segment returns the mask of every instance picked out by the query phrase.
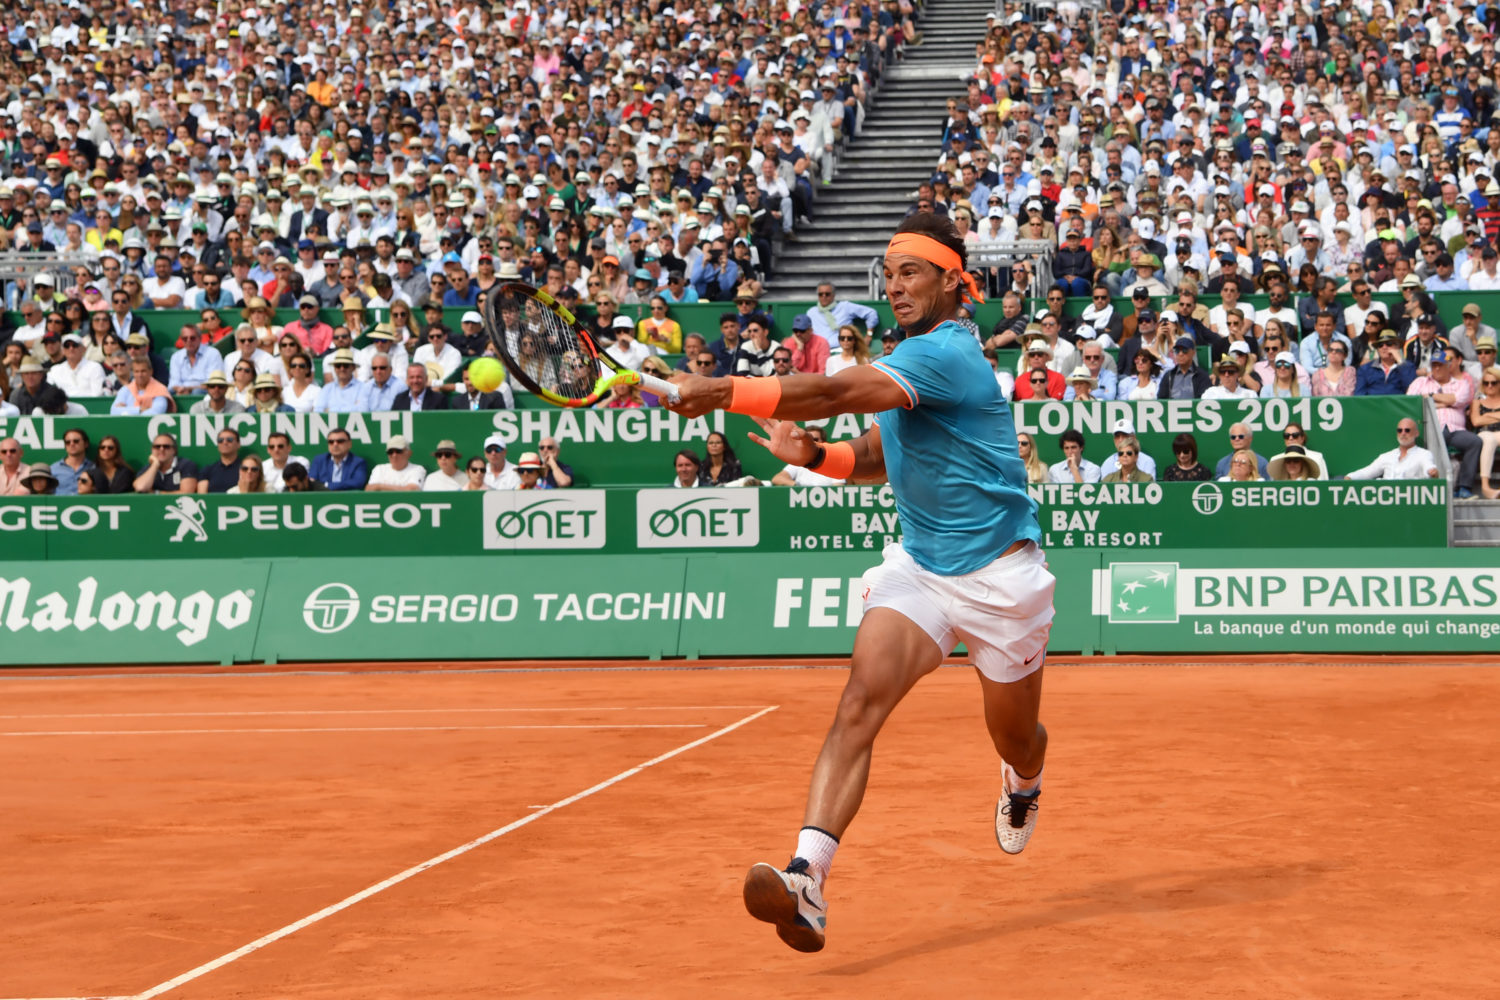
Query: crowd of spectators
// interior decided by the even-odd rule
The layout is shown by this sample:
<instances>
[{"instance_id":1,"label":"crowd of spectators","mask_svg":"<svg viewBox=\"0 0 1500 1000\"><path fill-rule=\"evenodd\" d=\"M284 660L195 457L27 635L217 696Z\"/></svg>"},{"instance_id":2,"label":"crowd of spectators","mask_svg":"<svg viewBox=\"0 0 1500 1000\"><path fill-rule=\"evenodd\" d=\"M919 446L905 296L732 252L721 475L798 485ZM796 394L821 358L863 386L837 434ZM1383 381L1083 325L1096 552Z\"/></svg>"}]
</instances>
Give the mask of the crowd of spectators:
<instances>
[{"instance_id":1,"label":"crowd of spectators","mask_svg":"<svg viewBox=\"0 0 1500 1000\"><path fill-rule=\"evenodd\" d=\"M481 452L463 461L461 448L451 439L438 440L431 453L432 469L414 459L413 445L402 435L394 435L385 442L386 462L373 465L351 451L352 436L339 427L327 433L325 450L310 457L294 454L290 437L277 431L266 436L264 457L244 447L238 430L226 427L216 435L217 459L202 465L179 455L177 438L166 432L153 437L149 460L138 470L123 463L120 441L112 435L102 438L94 449L84 428L72 427L63 432L64 457L52 463L25 463L23 446L14 438L0 439L0 496L38 495L81 496L133 493L154 494L233 494L325 491L408 492L562 489L575 485L573 466L561 461L559 441L549 436L539 440L536 451L523 452L512 461L507 437L493 433L484 440ZM721 434L718 443L727 452L730 469L718 468L726 482L738 475L738 465Z\"/></svg>"},{"instance_id":2,"label":"crowd of spectators","mask_svg":"<svg viewBox=\"0 0 1500 1000\"><path fill-rule=\"evenodd\" d=\"M0 249L62 251L76 262L66 280L43 274L0 337L23 352L6 360L4 394L28 358L59 392L9 402L60 413L64 397L118 395L119 412L150 412L222 372L236 403L266 407L254 383L269 373L282 403L299 410L314 405L323 383L294 387L288 348L318 360L343 347L358 351L357 378L369 382L369 342L378 327L392 339L393 378L403 378L406 359L438 362L429 377L448 393L455 366L484 349L479 325L443 326L443 308L479 311L486 289L509 278L527 281L588 312L638 304L651 307L637 334L648 347L676 354L669 305L759 296L781 240L796 238L841 149L858 135L866 103L890 63L914 37L911 0L832 7L741 2L732 6L592 5L521 1L444 7L426 2L336 6L263 0L210 7L70 3L14 10L0 18ZM192 310L198 321L166 337L141 317L154 310ZM143 337L154 380L132 391L135 336ZM249 332L253 369L235 370ZM285 308L300 314L283 328L274 317ZM336 405L359 405L355 390L345 390ZM432 348L434 326L447 342Z\"/></svg>"}]
</instances>

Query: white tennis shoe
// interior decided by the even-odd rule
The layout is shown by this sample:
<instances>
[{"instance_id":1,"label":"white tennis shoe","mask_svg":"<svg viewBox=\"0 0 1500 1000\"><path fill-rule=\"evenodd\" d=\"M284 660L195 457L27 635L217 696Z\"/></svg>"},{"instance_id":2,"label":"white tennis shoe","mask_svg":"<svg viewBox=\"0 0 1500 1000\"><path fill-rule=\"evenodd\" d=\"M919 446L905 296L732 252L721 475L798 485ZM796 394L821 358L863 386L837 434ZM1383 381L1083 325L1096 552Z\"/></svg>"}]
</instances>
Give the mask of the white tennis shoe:
<instances>
[{"instance_id":1,"label":"white tennis shoe","mask_svg":"<svg viewBox=\"0 0 1500 1000\"><path fill-rule=\"evenodd\" d=\"M795 857L784 871L765 863L758 863L748 871L744 884L743 894L747 911L756 919L776 925L778 936L793 949L804 952L818 952L824 947L827 909L818 880L812 873L808 861Z\"/></svg>"},{"instance_id":2,"label":"white tennis shoe","mask_svg":"<svg viewBox=\"0 0 1500 1000\"><path fill-rule=\"evenodd\" d=\"M1011 791L1009 787L1009 768L1005 768L1004 790L997 804L995 819L995 829L997 841L1002 851L1014 855L1021 853L1034 832L1039 806L1040 788L1026 793Z\"/></svg>"}]
</instances>

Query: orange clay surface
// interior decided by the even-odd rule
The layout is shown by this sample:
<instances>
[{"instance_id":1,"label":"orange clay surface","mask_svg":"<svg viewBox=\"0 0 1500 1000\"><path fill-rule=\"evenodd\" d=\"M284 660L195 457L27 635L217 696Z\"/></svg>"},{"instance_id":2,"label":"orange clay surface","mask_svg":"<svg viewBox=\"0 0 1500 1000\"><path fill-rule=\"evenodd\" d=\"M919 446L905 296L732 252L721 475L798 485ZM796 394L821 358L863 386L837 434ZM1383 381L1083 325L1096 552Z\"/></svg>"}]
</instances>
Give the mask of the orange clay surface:
<instances>
[{"instance_id":1,"label":"orange clay surface","mask_svg":"<svg viewBox=\"0 0 1500 1000\"><path fill-rule=\"evenodd\" d=\"M1002 856L991 832L998 768L981 722L977 684L969 668L945 667L916 687L877 744L869 793L832 869L828 948L817 956L794 954L742 911L740 881L753 861L786 862L800 821L806 781L845 676L840 669L200 674L0 674L0 998L597 998L1150 998L1482 998L1500 993L1500 668L1453 664L1053 664L1049 665L1042 713L1052 738L1038 830L1024 856ZM164 984L399 873L773 705L777 709L176 986Z\"/></svg>"}]
</instances>

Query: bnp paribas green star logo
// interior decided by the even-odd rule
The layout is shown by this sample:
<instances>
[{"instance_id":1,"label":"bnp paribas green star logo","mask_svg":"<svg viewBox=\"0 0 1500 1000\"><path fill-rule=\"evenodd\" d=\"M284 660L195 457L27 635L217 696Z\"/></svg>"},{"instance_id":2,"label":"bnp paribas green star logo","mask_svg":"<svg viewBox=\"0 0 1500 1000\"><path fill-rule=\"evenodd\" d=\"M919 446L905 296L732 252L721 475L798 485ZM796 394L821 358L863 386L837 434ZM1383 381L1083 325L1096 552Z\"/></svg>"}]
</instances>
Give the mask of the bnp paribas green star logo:
<instances>
[{"instance_id":1,"label":"bnp paribas green star logo","mask_svg":"<svg viewBox=\"0 0 1500 1000\"><path fill-rule=\"evenodd\" d=\"M1110 602L1108 619L1110 623L1175 623L1179 621L1177 606L1177 583L1178 563L1110 563Z\"/></svg>"}]
</instances>

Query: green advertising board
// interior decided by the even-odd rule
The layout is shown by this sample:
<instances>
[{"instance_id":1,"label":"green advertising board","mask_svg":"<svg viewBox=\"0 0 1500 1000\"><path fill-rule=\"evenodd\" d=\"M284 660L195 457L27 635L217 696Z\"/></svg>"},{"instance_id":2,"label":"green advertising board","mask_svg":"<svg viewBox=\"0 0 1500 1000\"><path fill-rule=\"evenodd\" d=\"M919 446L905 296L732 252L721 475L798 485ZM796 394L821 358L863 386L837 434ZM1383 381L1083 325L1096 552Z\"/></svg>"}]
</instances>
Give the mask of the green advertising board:
<instances>
[{"instance_id":1,"label":"green advertising board","mask_svg":"<svg viewBox=\"0 0 1500 1000\"><path fill-rule=\"evenodd\" d=\"M288 659L337 660L659 657L676 654L680 621L701 617L722 621L739 585L722 580L710 588L690 592L685 585L685 557L664 555L604 558L589 556L520 556L504 560L473 556L448 559L396 559L374 564L364 559L283 560L273 565L264 627L256 642L255 657L268 663Z\"/></svg>"},{"instance_id":2,"label":"green advertising board","mask_svg":"<svg viewBox=\"0 0 1500 1000\"><path fill-rule=\"evenodd\" d=\"M16 436L28 462L57 460L63 455L62 438L67 427L82 427L95 442L107 434L121 439L125 463L139 469L148 460L152 436L167 432L178 438L182 456L202 465L217 460L216 436L226 425L240 432L243 448L263 454L266 436L279 431L289 436L294 454L309 457L326 450L326 435L336 427L350 432L353 452L372 464L385 461L385 442L399 434L413 444L415 461L431 466L430 450L441 439L452 439L465 455L480 455L485 437L498 432L511 441L511 461L547 435L558 439L562 461L573 467L580 486L669 486L673 478L673 455L684 447L702 455L710 431L724 432L748 473L768 481L783 465L746 437L756 427L749 418L720 412L689 420L661 408L575 411L550 409L418 413L181 415L0 418L0 436ZM1076 403L1026 403L1015 406L1017 427L1035 435L1044 461L1061 459L1056 437L1069 427L1083 431L1088 458L1101 463L1114 451L1110 430L1122 418L1134 423L1146 452L1163 465L1172 461L1171 440L1183 431L1196 435L1202 459L1210 465L1229 450L1228 427L1242 421L1256 433L1255 448L1266 457L1280 451L1280 430L1295 419L1309 431L1308 446L1325 454L1334 476L1365 465L1394 445L1394 426L1401 417L1421 418L1421 399L1400 396L1226 401L1184 400ZM873 424L874 416L849 414L825 421L830 440L857 437Z\"/></svg>"},{"instance_id":3,"label":"green advertising board","mask_svg":"<svg viewBox=\"0 0 1500 1000\"><path fill-rule=\"evenodd\" d=\"M1100 648L1106 652L1197 652L1205 654L1285 652L1346 652L1373 655L1494 650L1500 637L1500 572L1492 550L1312 549L1298 552L1292 561L1283 553L1220 549L1164 550L1144 559L1122 559L1101 553L1088 590L1091 609L1100 629Z\"/></svg>"},{"instance_id":4,"label":"green advertising board","mask_svg":"<svg viewBox=\"0 0 1500 1000\"><path fill-rule=\"evenodd\" d=\"M0 498L0 534L9 560L108 560L387 557L418 552L433 557L541 553L656 554L676 552L773 553L850 552L869 560L903 533L889 486L850 486L681 490L668 488L424 493L334 493L263 495L24 497ZM1050 552L1077 548L1128 551L1242 544L1245 548L1362 547L1374 536L1388 547L1442 546L1446 539L1447 484L1424 482L1041 484L1028 488L1037 505L1043 545Z\"/></svg>"},{"instance_id":5,"label":"green advertising board","mask_svg":"<svg viewBox=\"0 0 1500 1000\"><path fill-rule=\"evenodd\" d=\"M1 664L439 660L847 655L862 614L865 574L881 557L875 552L689 553L478 556L121 562L0 563L0 622L6 631ZM1493 651L1500 636L1500 570L1487 550L1310 549L1292 550L1166 549L1139 556L1097 550L1053 549L1046 556L1057 583L1050 650L1055 653L1179 653L1209 655L1279 652L1337 652L1360 656Z\"/></svg>"},{"instance_id":6,"label":"green advertising board","mask_svg":"<svg viewBox=\"0 0 1500 1000\"><path fill-rule=\"evenodd\" d=\"M148 563L102 562L0 563L0 624L4 629L0 664L231 662L251 660L272 565L267 561L179 562L165 560Z\"/></svg>"}]
</instances>

